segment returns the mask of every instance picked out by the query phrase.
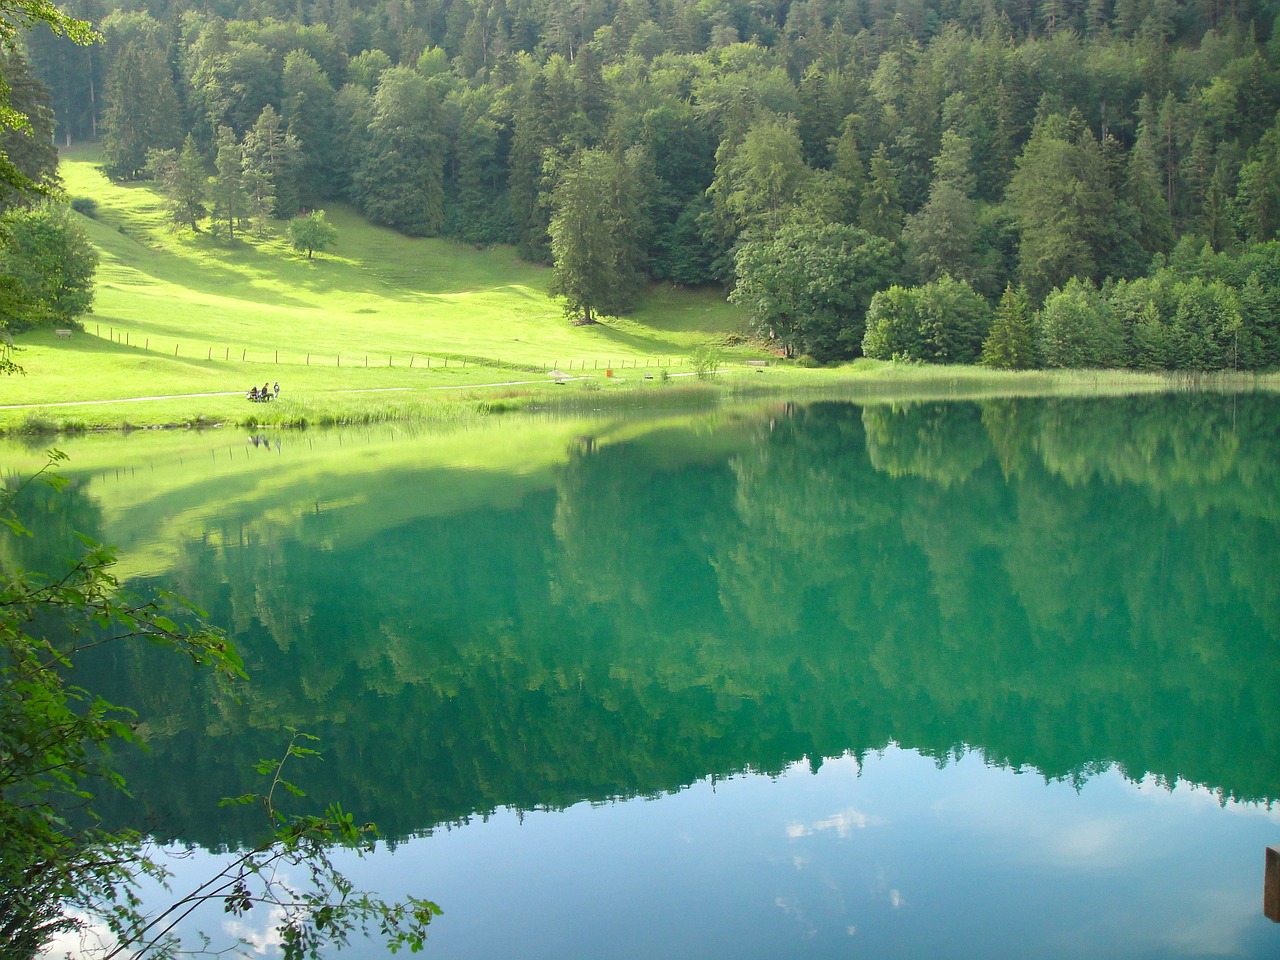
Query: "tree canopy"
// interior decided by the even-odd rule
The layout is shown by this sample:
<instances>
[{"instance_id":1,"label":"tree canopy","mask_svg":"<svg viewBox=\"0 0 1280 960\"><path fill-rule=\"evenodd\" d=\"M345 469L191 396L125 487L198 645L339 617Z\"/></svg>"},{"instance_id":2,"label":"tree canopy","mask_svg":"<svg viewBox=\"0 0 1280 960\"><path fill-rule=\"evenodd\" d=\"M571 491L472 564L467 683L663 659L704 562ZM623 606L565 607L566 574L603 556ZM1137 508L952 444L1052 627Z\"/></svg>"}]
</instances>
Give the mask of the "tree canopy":
<instances>
[{"instance_id":1,"label":"tree canopy","mask_svg":"<svg viewBox=\"0 0 1280 960\"><path fill-rule=\"evenodd\" d=\"M239 147L250 219L257 228L333 201L350 201L369 218L411 235L443 236L472 244L512 243L526 259L558 266L561 286L588 269L564 229L571 179L582 177L583 155L647 155L645 174L626 195L643 215L620 236L618 311L649 281L739 286L758 259L738 257L745 245L775 239L787 225L857 228L895 247L897 264L877 289L964 280L993 307L1009 284L1026 289L1033 314L1074 278L1099 287L1152 275L1184 240L1236 259L1276 237L1280 214L1276 147L1280 140L1280 47L1271 0L1248 0L1228 7L1160 3L949 6L936 0L882 5L801 0L750 9L720 0L652 7L614 0L572 10L561 0L516 4L446 0L409 9L388 0L320 5L302 18L292 8L229 0L215 12L154 0L140 10L109 0L101 7L104 42L87 50L42 28L19 38L36 78L46 85L59 142L101 137L114 176L151 176L137 148L175 149L188 138L208 169L217 168L220 197L203 200L229 237L235 226L231 140ZM88 35L37 3L58 28L82 41ZM855 347L818 350L835 359ZM1267 352L1240 350L1246 364Z\"/></svg>"}]
</instances>

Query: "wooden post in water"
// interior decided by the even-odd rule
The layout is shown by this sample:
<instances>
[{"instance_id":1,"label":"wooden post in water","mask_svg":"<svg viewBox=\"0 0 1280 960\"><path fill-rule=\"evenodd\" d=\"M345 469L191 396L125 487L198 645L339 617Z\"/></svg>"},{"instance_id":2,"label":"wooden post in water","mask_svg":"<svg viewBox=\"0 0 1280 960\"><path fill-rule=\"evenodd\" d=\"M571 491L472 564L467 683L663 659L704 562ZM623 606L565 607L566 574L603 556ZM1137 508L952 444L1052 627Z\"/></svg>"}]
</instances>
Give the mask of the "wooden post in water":
<instances>
[{"instance_id":1,"label":"wooden post in water","mask_svg":"<svg viewBox=\"0 0 1280 960\"><path fill-rule=\"evenodd\" d=\"M1269 846L1266 850L1266 860L1264 886L1264 915L1274 922L1280 923L1280 848Z\"/></svg>"}]
</instances>

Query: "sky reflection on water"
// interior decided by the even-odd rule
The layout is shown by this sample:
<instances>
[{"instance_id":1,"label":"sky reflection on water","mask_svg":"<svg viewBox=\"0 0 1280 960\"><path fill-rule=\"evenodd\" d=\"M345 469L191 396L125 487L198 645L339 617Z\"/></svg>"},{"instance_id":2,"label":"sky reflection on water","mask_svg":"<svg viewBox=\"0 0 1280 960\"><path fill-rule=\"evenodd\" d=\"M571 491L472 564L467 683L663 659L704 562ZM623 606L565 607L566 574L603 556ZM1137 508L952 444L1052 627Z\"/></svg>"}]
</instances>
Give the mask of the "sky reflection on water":
<instances>
[{"instance_id":1,"label":"sky reflection on water","mask_svg":"<svg viewBox=\"0 0 1280 960\"><path fill-rule=\"evenodd\" d=\"M561 958L971 957L998 958L1273 958L1280 950L1280 927L1261 916L1263 850L1280 835L1280 812L1257 804L1221 802L1211 791L1185 784L1134 783L1109 770L1080 786L986 765L972 752L942 767L912 751L892 747L876 755L828 760L815 772L798 762L776 777L747 773L713 783L707 779L671 795L524 813L506 810L343 864L350 877L387 895L427 895L442 906L424 955L441 960L478 957ZM210 872L208 854L182 863L181 873L194 881ZM340 955L371 959L385 954L377 944L358 944ZM265 916L237 930L264 941ZM234 929L218 911L207 911L202 922Z\"/></svg>"}]
</instances>

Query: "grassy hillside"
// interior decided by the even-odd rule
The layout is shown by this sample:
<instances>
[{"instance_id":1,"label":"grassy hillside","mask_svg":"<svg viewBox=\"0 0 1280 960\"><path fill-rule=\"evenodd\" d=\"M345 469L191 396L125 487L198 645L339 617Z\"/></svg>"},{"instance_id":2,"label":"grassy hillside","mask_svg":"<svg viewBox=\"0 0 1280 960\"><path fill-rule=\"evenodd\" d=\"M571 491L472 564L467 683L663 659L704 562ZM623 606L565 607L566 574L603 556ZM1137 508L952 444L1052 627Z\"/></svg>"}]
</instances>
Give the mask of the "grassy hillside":
<instances>
[{"instance_id":1,"label":"grassy hillside","mask_svg":"<svg viewBox=\"0 0 1280 960\"><path fill-rule=\"evenodd\" d=\"M46 330L16 337L24 376L0 378L0 432L178 424L285 424L454 419L484 410L550 400L590 410L635 399L636 390L660 392L662 404L712 401L719 391L687 377L690 353L715 343L731 394L777 392L889 398L1129 391L1186 387L1186 378L1116 371L1001 373L971 368L886 364L862 359L836 369L813 370L787 364L763 368L743 363L767 356L750 344L728 346L743 317L716 292L653 288L635 315L584 328L572 325L546 293L547 270L520 262L508 248L476 250L438 240L411 239L374 227L341 206L328 212L339 231L339 245L311 262L289 250L278 234L240 239L233 246L207 233L170 232L158 197L145 185L117 185L103 177L91 154L72 152L61 167L70 196L94 199L95 216L80 219L101 256L95 310L69 339ZM243 396L250 386L278 380L283 384L279 402L252 405ZM1276 386L1276 377L1208 378L1224 387ZM570 376L550 378L553 367Z\"/></svg>"},{"instance_id":2,"label":"grassy hillside","mask_svg":"<svg viewBox=\"0 0 1280 960\"><path fill-rule=\"evenodd\" d=\"M93 198L96 215L81 220L101 258L94 312L84 318L85 330L64 341L49 331L18 337L19 361L28 375L0 382L0 406L190 394L243 393L250 385L279 379L289 399L356 390L394 390L406 396L434 388L532 379L542 384L551 368L594 373L601 383L606 369L682 364L690 351L739 329L741 315L716 292L654 288L634 315L590 327L574 327L546 294L547 270L520 262L509 248L477 250L434 239L411 239L371 225L345 207L327 211L340 236L337 247L310 261L288 249L279 224L271 236L238 238L234 245L206 233L171 232L158 197L146 184L113 185L86 153L65 155L61 168L69 196ZM201 397L165 414L163 421L244 416L243 397ZM120 422L120 410L77 407L42 412L56 422ZM0 426L31 413L0 410ZM141 409L131 423L152 422ZM758 353L738 347L744 358Z\"/></svg>"}]
</instances>

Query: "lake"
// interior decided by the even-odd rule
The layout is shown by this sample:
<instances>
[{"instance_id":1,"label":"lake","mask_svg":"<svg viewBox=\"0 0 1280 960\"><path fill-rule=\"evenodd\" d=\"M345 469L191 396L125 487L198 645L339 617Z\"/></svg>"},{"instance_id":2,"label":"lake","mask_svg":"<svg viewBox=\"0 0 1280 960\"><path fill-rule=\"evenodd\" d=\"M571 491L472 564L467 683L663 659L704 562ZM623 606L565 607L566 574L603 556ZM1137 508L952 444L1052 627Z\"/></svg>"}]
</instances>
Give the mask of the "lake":
<instances>
[{"instance_id":1,"label":"lake","mask_svg":"<svg viewBox=\"0 0 1280 960\"><path fill-rule=\"evenodd\" d=\"M336 798L391 842L374 857L346 863L352 876L385 894L416 893L442 905L425 955L449 958L853 957L1278 957L1280 928L1262 915L1264 849L1280 836L1280 397L1188 392L1155 396L878 404L778 402L706 413L499 418L454 427L251 433L236 429L66 439L68 490L29 489L20 512L51 535L3 549L31 569L51 569L77 530L120 548L119 576L136 590L171 589L198 602L243 652L252 681L232 697L174 657L122 646L86 668L86 682L139 711L151 753L120 758L135 798L104 800L102 813L197 854L179 865L180 878L206 872L215 853L262 836L256 808L217 808L218 799L259 790L255 761L282 754L291 726L319 737L325 760L291 770L318 805ZM39 448L3 447L7 481L41 464ZM377 945L357 945L343 956L382 956Z\"/></svg>"}]
</instances>

